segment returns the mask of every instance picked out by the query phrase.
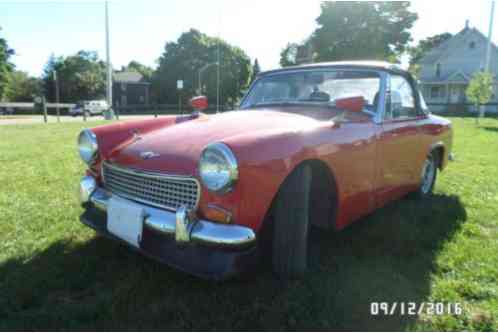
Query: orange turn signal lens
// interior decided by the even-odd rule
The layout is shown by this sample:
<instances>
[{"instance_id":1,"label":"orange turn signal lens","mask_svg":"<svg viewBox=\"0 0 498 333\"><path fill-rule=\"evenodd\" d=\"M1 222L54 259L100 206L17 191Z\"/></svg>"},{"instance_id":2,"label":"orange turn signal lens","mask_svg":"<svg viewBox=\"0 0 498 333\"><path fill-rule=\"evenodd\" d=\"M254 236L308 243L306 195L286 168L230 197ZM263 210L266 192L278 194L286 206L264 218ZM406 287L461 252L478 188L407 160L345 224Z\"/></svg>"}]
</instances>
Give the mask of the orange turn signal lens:
<instances>
[{"instance_id":1,"label":"orange turn signal lens","mask_svg":"<svg viewBox=\"0 0 498 333\"><path fill-rule=\"evenodd\" d=\"M228 224L232 222L232 213L228 210L218 206L212 204L208 204L207 209L204 213L205 216L208 220L221 223Z\"/></svg>"}]
</instances>

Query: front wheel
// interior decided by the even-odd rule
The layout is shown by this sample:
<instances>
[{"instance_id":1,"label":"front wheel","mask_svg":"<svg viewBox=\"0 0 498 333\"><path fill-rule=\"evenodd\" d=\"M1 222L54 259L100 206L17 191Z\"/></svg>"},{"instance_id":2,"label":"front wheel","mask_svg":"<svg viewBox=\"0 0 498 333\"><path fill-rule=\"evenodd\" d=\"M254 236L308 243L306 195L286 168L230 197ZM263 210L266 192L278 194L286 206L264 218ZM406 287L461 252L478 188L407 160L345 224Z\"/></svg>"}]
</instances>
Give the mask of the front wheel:
<instances>
[{"instance_id":1,"label":"front wheel","mask_svg":"<svg viewBox=\"0 0 498 333\"><path fill-rule=\"evenodd\" d=\"M276 274L283 278L297 277L305 272L307 265L308 230L309 226L309 203L312 172L309 166L303 165L294 170L284 183L281 188L276 199L274 219L272 262L273 270Z\"/></svg>"},{"instance_id":2,"label":"front wheel","mask_svg":"<svg viewBox=\"0 0 498 333\"><path fill-rule=\"evenodd\" d=\"M430 196L432 194L435 183L436 182L438 165L438 157L435 152L431 152L426 158L423 165L421 173L421 180L419 188L416 193L418 198L422 198Z\"/></svg>"}]
</instances>

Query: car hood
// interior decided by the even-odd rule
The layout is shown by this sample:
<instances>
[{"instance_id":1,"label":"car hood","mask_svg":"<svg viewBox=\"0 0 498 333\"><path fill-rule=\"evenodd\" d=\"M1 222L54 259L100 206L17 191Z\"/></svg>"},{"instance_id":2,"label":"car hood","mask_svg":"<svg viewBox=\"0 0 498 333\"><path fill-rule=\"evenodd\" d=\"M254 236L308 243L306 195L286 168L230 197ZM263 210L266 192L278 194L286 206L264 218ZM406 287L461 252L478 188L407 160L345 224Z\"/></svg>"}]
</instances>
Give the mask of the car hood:
<instances>
[{"instance_id":1,"label":"car hood","mask_svg":"<svg viewBox=\"0 0 498 333\"><path fill-rule=\"evenodd\" d=\"M285 133L299 131L317 126L319 121L299 114L259 109L255 110L234 111L215 115L202 115L195 119L184 121L179 120L174 124L148 133L140 134L132 141L115 149L110 155L109 162L128 167L150 171L176 174L191 175L195 174L198 161L202 150L210 143L241 139L246 135L255 135L256 131L259 138L272 133ZM152 152L153 157L145 158L141 156L145 152Z\"/></svg>"}]
</instances>

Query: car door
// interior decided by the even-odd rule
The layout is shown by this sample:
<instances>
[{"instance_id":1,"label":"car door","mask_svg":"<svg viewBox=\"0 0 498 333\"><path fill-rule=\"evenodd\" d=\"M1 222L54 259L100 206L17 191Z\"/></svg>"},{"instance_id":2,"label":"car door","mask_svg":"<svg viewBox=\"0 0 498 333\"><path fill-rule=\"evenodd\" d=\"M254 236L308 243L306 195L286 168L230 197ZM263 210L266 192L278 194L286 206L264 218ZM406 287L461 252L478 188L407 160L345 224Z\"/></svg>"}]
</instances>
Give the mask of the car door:
<instances>
[{"instance_id":1,"label":"car door","mask_svg":"<svg viewBox=\"0 0 498 333\"><path fill-rule=\"evenodd\" d=\"M418 172L418 164L424 148L419 139L419 124L421 117L417 110L417 101L413 86L407 78L401 75L391 74L388 79L385 111L381 126L381 131L378 142L378 177L379 183L377 187L376 204L381 207L388 202L398 198L415 189L420 179Z\"/></svg>"}]
</instances>

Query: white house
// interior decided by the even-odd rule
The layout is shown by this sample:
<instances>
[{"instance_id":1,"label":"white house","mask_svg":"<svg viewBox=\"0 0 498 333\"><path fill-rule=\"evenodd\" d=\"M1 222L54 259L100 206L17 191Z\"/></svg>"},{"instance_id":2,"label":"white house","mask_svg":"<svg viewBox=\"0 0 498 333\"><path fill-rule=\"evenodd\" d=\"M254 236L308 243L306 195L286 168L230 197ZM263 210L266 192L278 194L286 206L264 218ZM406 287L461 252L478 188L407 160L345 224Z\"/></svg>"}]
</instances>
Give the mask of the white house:
<instances>
[{"instance_id":1,"label":"white house","mask_svg":"<svg viewBox=\"0 0 498 333\"><path fill-rule=\"evenodd\" d=\"M465 28L457 34L429 52L419 61L420 69L419 77L421 89L425 99L429 103L438 103L453 104L466 102L465 91L469 82L476 72L484 70L488 41L487 37L477 29L469 27L467 20ZM498 50L496 45L492 44L491 49L491 55L490 70L495 78L495 81L498 76ZM495 84L494 91L493 102L496 102L496 96L498 96L497 86Z\"/></svg>"}]
</instances>

